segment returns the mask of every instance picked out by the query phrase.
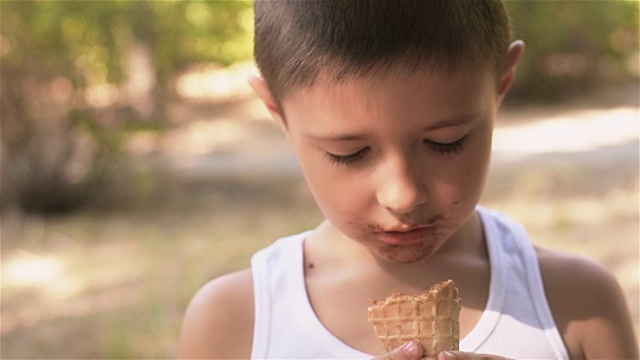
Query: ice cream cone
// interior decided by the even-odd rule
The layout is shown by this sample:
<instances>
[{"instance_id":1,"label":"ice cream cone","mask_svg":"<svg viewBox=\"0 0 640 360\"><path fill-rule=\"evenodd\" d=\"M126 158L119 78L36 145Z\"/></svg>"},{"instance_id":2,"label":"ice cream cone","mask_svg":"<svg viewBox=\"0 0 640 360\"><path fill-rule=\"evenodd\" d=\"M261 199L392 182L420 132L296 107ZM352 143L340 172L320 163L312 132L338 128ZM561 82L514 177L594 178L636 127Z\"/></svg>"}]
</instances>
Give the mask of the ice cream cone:
<instances>
[{"instance_id":1,"label":"ice cream cone","mask_svg":"<svg viewBox=\"0 0 640 360\"><path fill-rule=\"evenodd\" d=\"M440 351L453 350L459 350L459 324L460 302L458 291L451 279L435 285L429 290L421 295L413 296L400 293L394 293L383 301L375 301L373 305L368 308L368 320L372 325L379 339L383 344L386 350L389 351L409 341L419 341L424 347L426 356L436 356Z\"/></svg>"}]
</instances>

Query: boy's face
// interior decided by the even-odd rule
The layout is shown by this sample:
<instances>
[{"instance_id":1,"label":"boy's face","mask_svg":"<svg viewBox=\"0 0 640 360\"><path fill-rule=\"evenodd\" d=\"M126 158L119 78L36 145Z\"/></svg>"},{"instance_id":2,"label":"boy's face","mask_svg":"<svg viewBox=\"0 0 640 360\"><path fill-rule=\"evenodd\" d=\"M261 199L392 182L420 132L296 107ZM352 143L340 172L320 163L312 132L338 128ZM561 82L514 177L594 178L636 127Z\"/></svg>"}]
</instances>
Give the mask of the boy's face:
<instances>
[{"instance_id":1,"label":"boy's face","mask_svg":"<svg viewBox=\"0 0 640 360\"><path fill-rule=\"evenodd\" d=\"M312 86L292 92L281 102L287 121L281 120L297 154L309 186L321 210L333 226L343 234L367 247L376 257L396 262L414 262L434 254L447 240L462 236L470 226L474 209L481 195L489 163L494 118L501 99L494 74L488 73L478 74L461 72L447 76L426 71L400 77L379 77L349 80L340 84L332 84L319 80Z\"/></svg>"}]
</instances>

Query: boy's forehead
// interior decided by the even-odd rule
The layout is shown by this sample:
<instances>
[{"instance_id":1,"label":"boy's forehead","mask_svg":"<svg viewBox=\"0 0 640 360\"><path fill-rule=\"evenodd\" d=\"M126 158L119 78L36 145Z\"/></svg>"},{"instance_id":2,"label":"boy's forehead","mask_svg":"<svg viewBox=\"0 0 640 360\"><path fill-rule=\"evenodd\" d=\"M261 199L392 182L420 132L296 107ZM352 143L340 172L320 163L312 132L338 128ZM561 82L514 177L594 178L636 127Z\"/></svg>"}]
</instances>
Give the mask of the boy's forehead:
<instances>
[{"instance_id":1,"label":"boy's forehead","mask_svg":"<svg viewBox=\"0 0 640 360\"><path fill-rule=\"evenodd\" d=\"M346 91L354 99L360 95L356 90L380 92L389 91L389 86L396 90L401 89L408 91L417 90L438 83L446 86L441 89L446 92L447 84L457 85L474 84L484 80L494 83L495 75L492 70L479 70L461 66L450 69L427 66L411 71L401 68L380 69L380 71L372 71L365 74L337 77L325 72L316 77L311 83L292 86L282 98L283 105L292 101L310 96L321 96L330 98L339 94L344 95Z\"/></svg>"},{"instance_id":2,"label":"boy's forehead","mask_svg":"<svg viewBox=\"0 0 640 360\"><path fill-rule=\"evenodd\" d=\"M351 123L367 119L397 118L442 120L464 114L474 114L485 113L490 110L497 94L497 89L491 72L478 73L465 71L449 73L425 73L393 77L388 74L368 77L343 79L340 83L324 78L319 78L313 84L295 89L281 102L283 115L292 121L306 123L305 127L317 128L320 124L311 125L317 120L326 125L332 124L341 127L340 123L346 120Z\"/></svg>"}]
</instances>

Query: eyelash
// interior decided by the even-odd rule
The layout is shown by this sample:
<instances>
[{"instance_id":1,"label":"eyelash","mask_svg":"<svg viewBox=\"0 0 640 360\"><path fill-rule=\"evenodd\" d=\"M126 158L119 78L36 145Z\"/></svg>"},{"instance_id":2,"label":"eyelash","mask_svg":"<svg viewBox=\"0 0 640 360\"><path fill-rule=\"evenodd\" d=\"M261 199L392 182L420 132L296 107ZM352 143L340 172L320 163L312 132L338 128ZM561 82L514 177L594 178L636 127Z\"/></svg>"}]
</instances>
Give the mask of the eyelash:
<instances>
[{"instance_id":1,"label":"eyelash","mask_svg":"<svg viewBox=\"0 0 640 360\"><path fill-rule=\"evenodd\" d=\"M451 155L460 153L464 148L466 144L467 134L458 140L451 143L446 143L446 144L434 142L428 140L424 140L423 143L433 150L440 153L447 155Z\"/></svg>"},{"instance_id":2,"label":"eyelash","mask_svg":"<svg viewBox=\"0 0 640 360\"><path fill-rule=\"evenodd\" d=\"M329 160L335 164L340 165L349 165L354 163L358 161L363 158L370 149L370 148L366 147L355 153L348 155L337 155L326 152L325 154Z\"/></svg>"},{"instance_id":3,"label":"eyelash","mask_svg":"<svg viewBox=\"0 0 640 360\"><path fill-rule=\"evenodd\" d=\"M430 148L432 150L445 155L452 155L460 153L464 148L466 144L467 134L465 136L451 143L440 143L427 140L423 140L423 144ZM328 159L335 164L344 166L352 164L360 160L371 150L368 146L355 153L348 155L337 155L329 153L325 153Z\"/></svg>"}]
</instances>

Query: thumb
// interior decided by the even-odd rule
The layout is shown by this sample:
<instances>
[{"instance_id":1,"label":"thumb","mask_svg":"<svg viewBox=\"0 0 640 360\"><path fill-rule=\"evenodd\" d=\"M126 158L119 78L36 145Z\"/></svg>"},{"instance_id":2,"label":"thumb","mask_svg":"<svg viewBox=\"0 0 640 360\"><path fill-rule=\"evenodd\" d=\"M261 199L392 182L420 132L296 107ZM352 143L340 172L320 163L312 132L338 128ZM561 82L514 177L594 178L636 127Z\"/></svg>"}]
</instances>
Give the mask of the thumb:
<instances>
[{"instance_id":1,"label":"thumb","mask_svg":"<svg viewBox=\"0 0 640 360\"><path fill-rule=\"evenodd\" d=\"M421 344L414 341L412 341L394 349L386 354L376 357L371 360L418 360L422 358L424 353L424 350Z\"/></svg>"}]
</instances>

